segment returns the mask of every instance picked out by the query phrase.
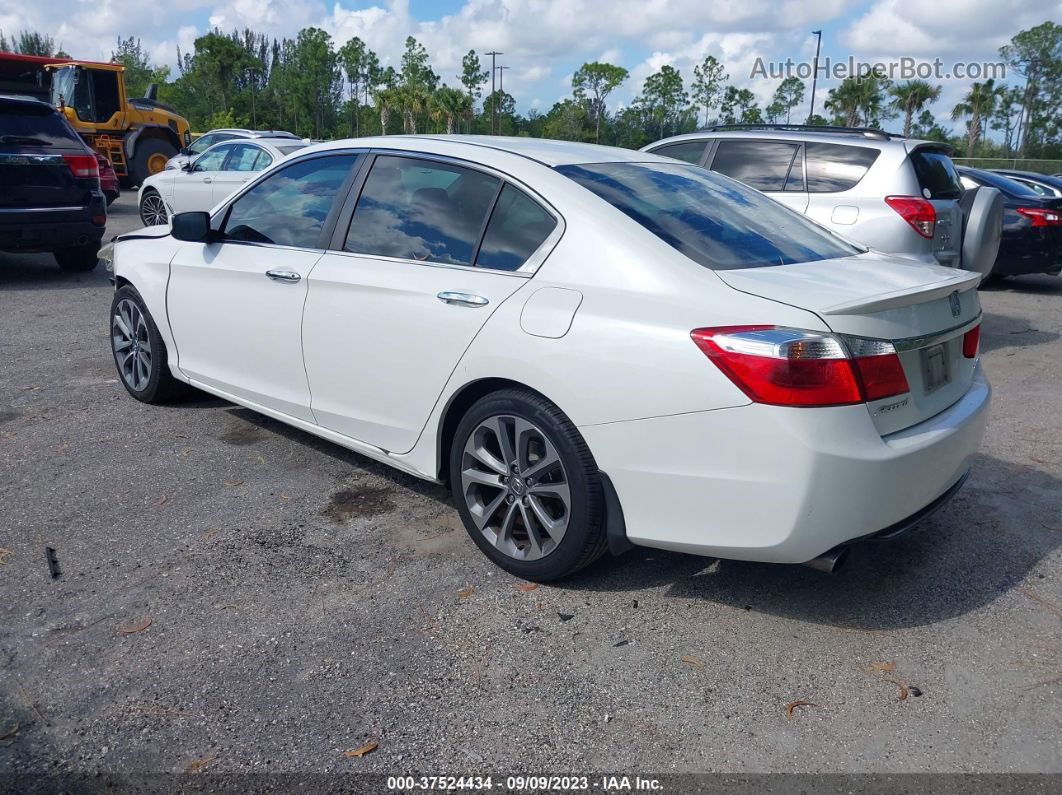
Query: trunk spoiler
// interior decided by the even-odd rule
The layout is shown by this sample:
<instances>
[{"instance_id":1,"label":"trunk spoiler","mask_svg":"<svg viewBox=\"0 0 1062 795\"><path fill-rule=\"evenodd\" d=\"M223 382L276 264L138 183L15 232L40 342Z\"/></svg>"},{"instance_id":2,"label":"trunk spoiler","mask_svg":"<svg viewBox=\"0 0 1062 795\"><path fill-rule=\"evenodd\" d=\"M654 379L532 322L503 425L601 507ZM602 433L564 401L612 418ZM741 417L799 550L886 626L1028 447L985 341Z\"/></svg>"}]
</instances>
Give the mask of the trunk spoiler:
<instances>
[{"instance_id":1,"label":"trunk spoiler","mask_svg":"<svg viewBox=\"0 0 1062 795\"><path fill-rule=\"evenodd\" d=\"M908 305L912 296L917 296L919 301L941 299L953 292L962 292L976 288L982 278L979 273L957 270L954 276L928 288L920 286L877 295L862 299L840 303L817 310L821 315L839 315L871 313Z\"/></svg>"}]
</instances>

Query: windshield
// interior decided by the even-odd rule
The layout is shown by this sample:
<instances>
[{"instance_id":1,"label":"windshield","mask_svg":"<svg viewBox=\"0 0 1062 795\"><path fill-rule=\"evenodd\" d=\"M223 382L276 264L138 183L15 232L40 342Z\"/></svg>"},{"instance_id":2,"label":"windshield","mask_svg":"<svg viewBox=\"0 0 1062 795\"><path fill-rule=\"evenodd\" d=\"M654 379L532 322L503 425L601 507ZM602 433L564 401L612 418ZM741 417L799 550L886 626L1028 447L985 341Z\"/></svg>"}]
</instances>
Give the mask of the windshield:
<instances>
[{"instance_id":1,"label":"windshield","mask_svg":"<svg viewBox=\"0 0 1062 795\"><path fill-rule=\"evenodd\" d=\"M864 251L832 234L800 214L736 181L691 165L652 163L609 163L559 166L556 170L579 183L630 217L665 242L699 264L712 269L723 270L791 264L851 256Z\"/></svg>"},{"instance_id":2,"label":"windshield","mask_svg":"<svg viewBox=\"0 0 1062 795\"><path fill-rule=\"evenodd\" d=\"M55 69L52 79L52 103L56 108L63 104L73 108L79 119L90 121L94 120L88 82L81 73L80 67L72 66Z\"/></svg>"}]
</instances>

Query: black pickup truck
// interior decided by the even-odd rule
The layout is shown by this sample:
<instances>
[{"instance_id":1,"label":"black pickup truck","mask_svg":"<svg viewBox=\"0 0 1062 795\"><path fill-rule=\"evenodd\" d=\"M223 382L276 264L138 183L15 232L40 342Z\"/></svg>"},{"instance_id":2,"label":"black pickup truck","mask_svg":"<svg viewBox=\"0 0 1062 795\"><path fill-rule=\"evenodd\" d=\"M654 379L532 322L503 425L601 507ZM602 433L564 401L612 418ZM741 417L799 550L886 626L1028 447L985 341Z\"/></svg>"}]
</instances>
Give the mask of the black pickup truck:
<instances>
[{"instance_id":1,"label":"black pickup truck","mask_svg":"<svg viewBox=\"0 0 1062 795\"><path fill-rule=\"evenodd\" d=\"M63 116L52 105L29 97L0 95L0 251L51 252L62 269L73 272L88 272L97 266L97 255L106 224L106 199L101 189L96 157Z\"/></svg>"}]
</instances>

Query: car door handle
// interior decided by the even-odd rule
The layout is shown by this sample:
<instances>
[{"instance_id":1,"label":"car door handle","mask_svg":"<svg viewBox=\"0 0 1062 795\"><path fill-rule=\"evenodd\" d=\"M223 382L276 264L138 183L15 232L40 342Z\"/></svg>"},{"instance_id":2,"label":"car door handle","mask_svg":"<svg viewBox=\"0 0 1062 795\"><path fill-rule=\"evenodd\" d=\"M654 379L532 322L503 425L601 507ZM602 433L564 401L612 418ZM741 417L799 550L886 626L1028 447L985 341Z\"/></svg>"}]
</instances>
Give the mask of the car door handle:
<instances>
[{"instance_id":1,"label":"car door handle","mask_svg":"<svg viewBox=\"0 0 1062 795\"><path fill-rule=\"evenodd\" d=\"M288 270L269 270L265 273L270 279L287 283L296 283L300 281L301 275L296 272Z\"/></svg>"},{"instance_id":2,"label":"car door handle","mask_svg":"<svg viewBox=\"0 0 1062 795\"><path fill-rule=\"evenodd\" d=\"M212 178L210 177L205 177L201 179L203 183L208 183L208 184L212 182Z\"/></svg>"},{"instance_id":3,"label":"car door handle","mask_svg":"<svg viewBox=\"0 0 1062 795\"><path fill-rule=\"evenodd\" d=\"M438 299L448 304L472 307L479 307L487 305L489 303L488 299L482 296L466 292L444 291L437 294Z\"/></svg>"}]
</instances>

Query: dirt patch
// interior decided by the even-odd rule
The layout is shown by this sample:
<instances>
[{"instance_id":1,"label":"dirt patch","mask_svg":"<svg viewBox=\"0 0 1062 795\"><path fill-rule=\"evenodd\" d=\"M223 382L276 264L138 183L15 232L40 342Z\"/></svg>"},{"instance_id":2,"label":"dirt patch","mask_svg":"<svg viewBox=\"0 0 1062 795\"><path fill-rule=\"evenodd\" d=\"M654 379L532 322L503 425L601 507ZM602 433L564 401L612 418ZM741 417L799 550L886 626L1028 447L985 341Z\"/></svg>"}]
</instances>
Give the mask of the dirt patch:
<instances>
[{"instance_id":1,"label":"dirt patch","mask_svg":"<svg viewBox=\"0 0 1062 795\"><path fill-rule=\"evenodd\" d=\"M221 441L234 446L248 446L263 440L265 435L260 429L251 425L242 424L238 425L234 425L217 437Z\"/></svg>"},{"instance_id":2,"label":"dirt patch","mask_svg":"<svg viewBox=\"0 0 1062 795\"><path fill-rule=\"evenodd\" d=\"M13 410L0 410L0 424L10 422L21 416L21 412Z\"/></svg>"},{"instance_id":3,"label":"dirt patch","mask_svg":"<svg viewBox=\"0 0 1062 795\"><path fill-rule=\"evenodd\" d=\"M331 497L327 506L321 511L321 515L336 522L342 522L354 518L360 518L373 516L390 512L394 510L395 506L391 498L391 489L383 487L367 487L358 489L348 488L335 492Z\"/></svg>"}]
</instances>

